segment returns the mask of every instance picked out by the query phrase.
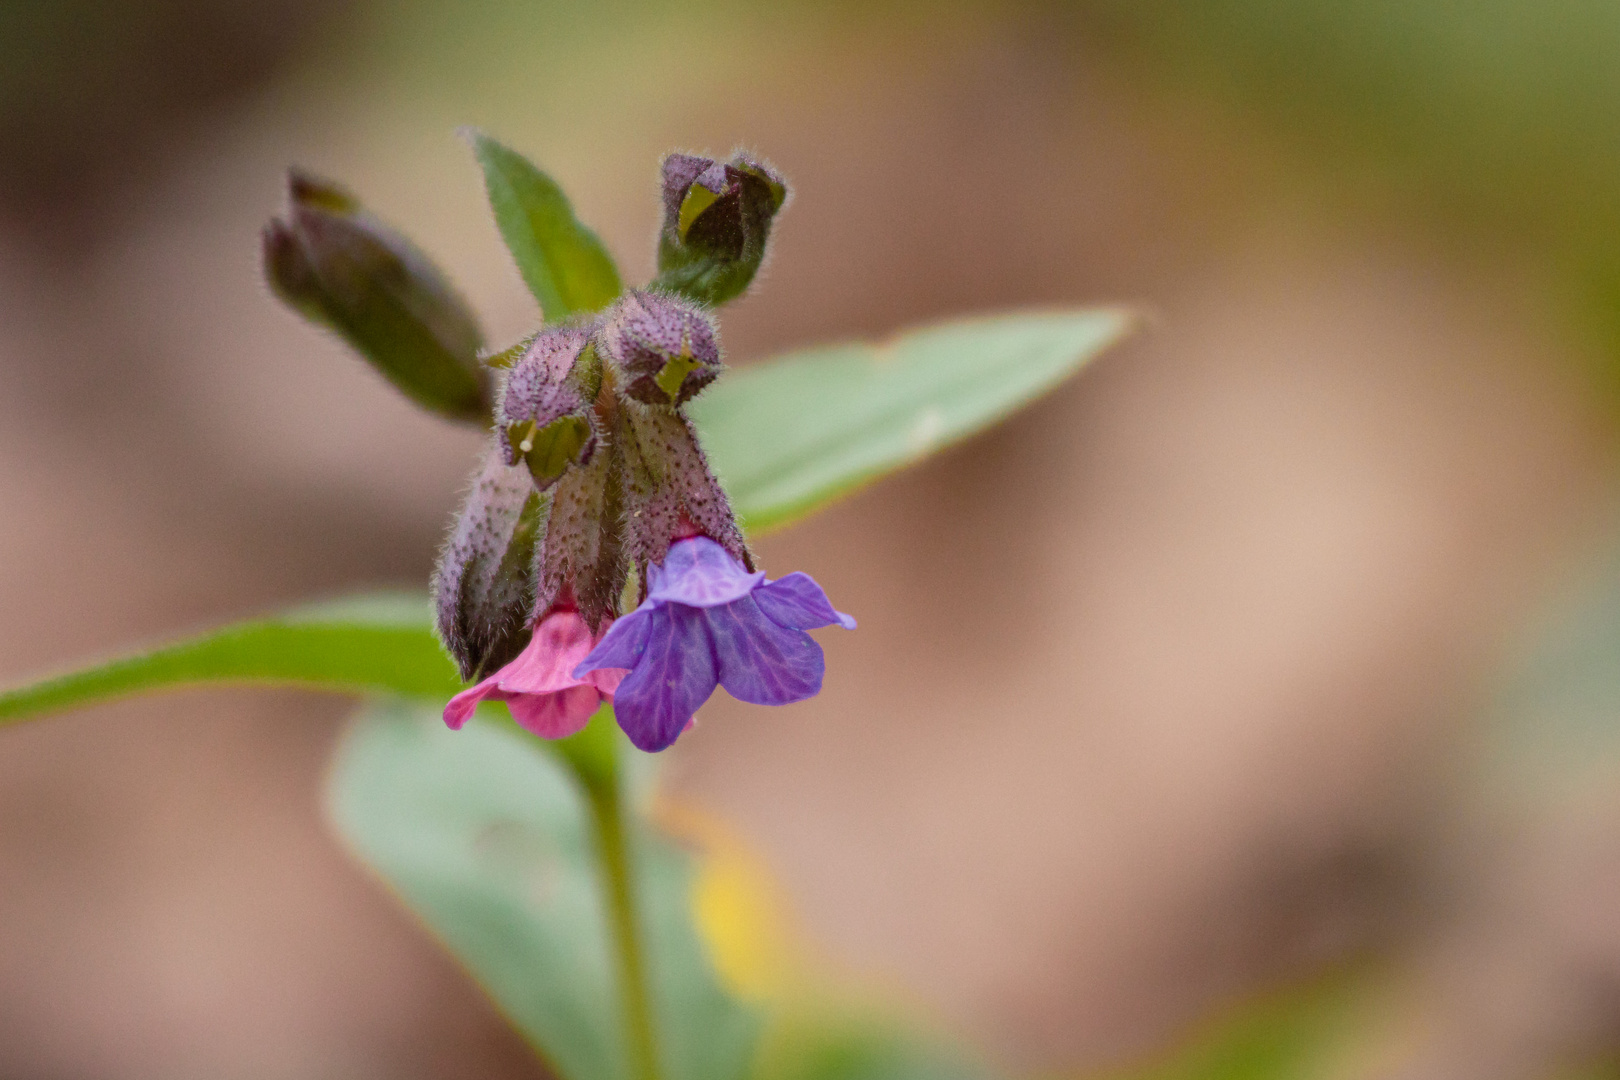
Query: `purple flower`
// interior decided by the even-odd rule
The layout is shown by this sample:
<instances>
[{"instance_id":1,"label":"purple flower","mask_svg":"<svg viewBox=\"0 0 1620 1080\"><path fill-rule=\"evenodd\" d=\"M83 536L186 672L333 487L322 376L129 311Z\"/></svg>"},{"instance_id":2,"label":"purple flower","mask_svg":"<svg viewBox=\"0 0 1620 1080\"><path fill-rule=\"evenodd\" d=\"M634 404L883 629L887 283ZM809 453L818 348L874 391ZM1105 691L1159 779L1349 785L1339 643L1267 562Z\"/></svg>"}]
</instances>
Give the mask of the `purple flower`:
<instances>
[{"instance_id":1,"label":"purple flower","mask_svg":"<svg viewBox=\"0 0 1620 1080\"><path fill-rule=\"evenodd\" d=\"M805 630L836 624L853 630L856 620L835 610L821 588L806 574L794 573L772 583L760 572L749 573L720 544L702 535L675 541L662 566L647 565L647 599L638 609L619 619L573 673L576 679L596 669L630 669L613 696L618 721L636 747L651 752L668 748L719 684L737 699L756 704L781 705L812 697L820 691L825 664L822 650Z\"/></svg>"}]
</instances>

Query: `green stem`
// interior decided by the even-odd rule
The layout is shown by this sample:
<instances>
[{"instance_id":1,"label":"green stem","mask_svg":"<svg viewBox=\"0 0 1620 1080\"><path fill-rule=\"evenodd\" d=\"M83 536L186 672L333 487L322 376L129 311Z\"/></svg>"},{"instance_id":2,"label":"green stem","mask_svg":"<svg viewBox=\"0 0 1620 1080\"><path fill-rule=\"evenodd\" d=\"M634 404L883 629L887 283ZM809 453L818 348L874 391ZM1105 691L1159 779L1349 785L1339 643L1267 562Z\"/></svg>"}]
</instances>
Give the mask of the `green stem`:
<instances>
[{"instance_id":1,"label":"green stem","mask_svg":"<svg viewBox=\"0 0 1620 1080\"><path fill-rule=\"evenodd\" d=\"M610 931L616 945L620 993L632 1076L637 1080L658 1080L659 1074L655 1035L629 849L621 785L616 778L590 785L590 801L595 819L600 859L605 873Z\"/></svg>"}]
</instances>

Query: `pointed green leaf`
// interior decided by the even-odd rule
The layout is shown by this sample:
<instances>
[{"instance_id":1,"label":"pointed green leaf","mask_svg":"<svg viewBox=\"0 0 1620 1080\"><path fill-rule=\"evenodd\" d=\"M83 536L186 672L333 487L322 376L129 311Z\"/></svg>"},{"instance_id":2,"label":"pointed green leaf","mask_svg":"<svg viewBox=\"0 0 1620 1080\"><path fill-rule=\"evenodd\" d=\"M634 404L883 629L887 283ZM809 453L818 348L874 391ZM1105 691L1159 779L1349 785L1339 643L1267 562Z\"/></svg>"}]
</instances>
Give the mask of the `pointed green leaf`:
<instances>
[{"instance_id":1,"label":"pointed green leaf","mask_svg":"<svg viewBox=\"0 0 1620 1080\"><path fill-rule=\"evenodd\" d=\"M456 672L431 630L431 607L424 596L377 595L299 609L279 616L239 623L198 637L0 693L0 724L171 686L204 682L271 685L298 685L344 692L389 692L444 698L462 687Z\"/></svg>"},{"instance_id":2,"label":"pointed green leaf","mask_svg":"<svg viewBox=\"0 0 1620 1080\"><path fill-rule=\"evenodd\" d=\"M1052 313L1007 315L960 321L909 331L885 343L817 347L728 374L689 406L712 463L746 528L756 533L788 524L833 500L984 429L1047 392L1129 331L1133 316L1115 308Z\"/></svg>"},{"instance_id":3,"label":"pointed green leaf","mask_svg":"<svg viewBox=\"0 0 1620 1080\"><path fill-rule=\"evenodd\" d=\"M392 702L367 708L341 745L328 787L331 818L348 846L377 872L486 990L513 1025L524 1034L563 1080L629 1080L606 920L584 795L559 758L512 726L478 721L459 732L447 731L434 708ZM663 1080L741 1080L749 1070L760 1018L726 993L717 982L691 918L691 857L644 825L637 839L637 874ZM612 723L606 709L592 724Z\"/></svg>"},{"instance_id":4,"label":"pointed green leaf","mask_svg":"<svg viewBox=\"0 0 1620 1080\"><path fill-rule=\"evenodd\" d=\"M576 218L568 200L556 182L517 153L479 132L470 132L472 145L485 177L489 200L501 233L523 277L548 322L557 322L576 312L590 312L606 307L622 292L622 285L616 266L596 235Z\"/></svg>"}]
</instances>

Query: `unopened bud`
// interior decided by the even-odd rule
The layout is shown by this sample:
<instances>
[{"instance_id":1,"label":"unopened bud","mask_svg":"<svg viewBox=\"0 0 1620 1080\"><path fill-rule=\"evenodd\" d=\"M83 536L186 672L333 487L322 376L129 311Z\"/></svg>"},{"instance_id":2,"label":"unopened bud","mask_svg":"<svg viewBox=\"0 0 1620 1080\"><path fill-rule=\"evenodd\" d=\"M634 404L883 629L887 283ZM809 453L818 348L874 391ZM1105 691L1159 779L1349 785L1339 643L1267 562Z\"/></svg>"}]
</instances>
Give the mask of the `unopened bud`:
<instances>
[{"instance_id":1,"label":"unopened bud","mask_svg":"<svg viewBox=\"0 0 1620 1080\"><path fill-rule=\"evenodd\" d=\"M663 165L664 222L659 245L659 274L654 285L715 306L740 295L750 284L764 259L772 221L785 203L788 192L783 180L765 165L740 154L724 165L703 157L671 153Z\"/></svg>"},{"instance_id":2,"label":"unopened bud","mask_svg":"<svg viewBox=\"0 0 1620 1080\"><path fill-rule=\"evenodd\" d=\"M482 338L474 315L434 264L407 239L366 212L352 195L337 186L294 172L289 179L291 205L285 219L272 220L263 233L265 272L270 284L283 300L307 317L333 329L408 396L425 407L457 419L485 422L490 412L489 378L477 359Z\"/></svg>"},{"instance_id":3,"label":"unopened bud","mask_svg":"<svg viewBox=\"0 0 1620 1080\"><path fill-rule=\"evenodd\" d=\"M535 610L544 611L561 597L570 597L593 632L620 613L618 607L628 571L623 552L623 499L613 454L598 453L583 467L568 470L550 492L551 504L544 533L536 551L533 577L536 583Z\"/></svg>"},{"instance_id":4,"label":"unopened bud","mask_svg":"<svg viewBox=\"0 0 1620 1080\"><path fill-rule=\"evenodd\" d=\"M620 452L625 529L624 547L627 558L643 572L648 563L662 563L671 543L694 530L716 541L751 572L754 568L751 554L722 487L710 469L690 419L672 410L629 408L621 409L615 435Z\"/></svg>"},{"instance_id":5,"label":"unopened bud","mask_svg":"<svg viewBox=\"0 0 1620 1080\"><path fill-rule=\"evenodd\" d=\"M443 551L433 581L437 626L441 639L467 681L504 665L520 653L529 635L528 625L534 593L533 561L537 538L543 530L549 498L536 491L525 469L507 465L499 448L491 445Z\"/></svg>"},{"instance_id":6,"label":"unopened bud","mask_svg":"<svg viewBox=\"0 0 1620 1080\"><path fill-rule=\"evenodd\" d=\"M510 368L497 412L497 436L508 464L525 463L536 485L542 490L557 481L569 466L588 463L597 443L592 408L601 384L601 365L585 327L564 326L543 330L532 338Z\"/></svg>"},{"instance_id":7,"label":"unopened bud","mask_svg":"<svg viewBox=\"0 0 1620 1080\"><path fill-rule=\"evenodd\" d=\"M710 318L693 303L663 293L631 291L609 310L596 337L603 360L613 368L622 392L631 399L648 405L675 406L683 405L717 377L722 369L717 332Z\"/></svg>"}]
</instances>

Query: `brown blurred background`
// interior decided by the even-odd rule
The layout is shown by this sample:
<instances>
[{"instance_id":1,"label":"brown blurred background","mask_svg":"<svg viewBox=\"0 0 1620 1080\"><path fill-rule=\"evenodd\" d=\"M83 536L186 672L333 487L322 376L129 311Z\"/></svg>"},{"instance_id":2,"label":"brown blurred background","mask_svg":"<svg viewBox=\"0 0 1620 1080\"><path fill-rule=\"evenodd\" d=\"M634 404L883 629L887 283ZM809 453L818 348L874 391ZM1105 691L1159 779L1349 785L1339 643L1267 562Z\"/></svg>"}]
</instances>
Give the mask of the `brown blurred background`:
<instances>
[{"instance_id":1,"label":"brown blurred background","mask_svg":"<svg viewBox=\"0 0 1620 1080\"><path fill-rule=\"evenodd\" d=\"M1609 742L1565 765L1499 735L1535 707L1490 708L1535 624L1607 535L1615 444L1607 380L1620 312L1620 7L1600 2L1153 2L900 4L669 2L17 0L0 8L0 634L0 680L26 675L299 598L381 584L422 587L478 440L414 411L357 360L275 303L259 279L257 235L293 162L342 179L451 269L500 343L526 330L537 314L498 240L456 125L483 126L554 173L637 281L651 271L659 155L745 144L776 162L798 190L762 284L722 320L730 360L741 365L784 348L993 307L1127 301L1150 312L1148 330L1015 422L761 545L766 566L811 571L862 629L828 637L829 684L818 700L776 712L715 700L669 758L672 789L729 816L779 873L808 931L846 968L899 988L1009 1069L1075 1072L1132 1059L1243 993L1379 946L1396 954L1409 995L1388 1058L1401 1076L1519 1077L1620 1038L1620 813ZM472 987L327 837L319 815L321 772L348 703L288 693L209 692L104 708L0 732L0 1076L22 1078L520 1077L539 1070Z\"/></svg>"}]
</instances>

